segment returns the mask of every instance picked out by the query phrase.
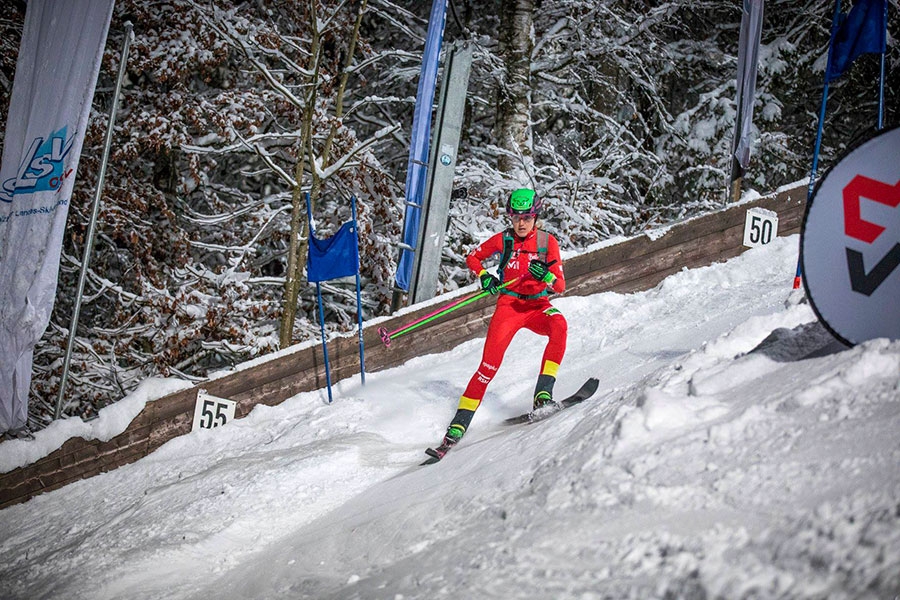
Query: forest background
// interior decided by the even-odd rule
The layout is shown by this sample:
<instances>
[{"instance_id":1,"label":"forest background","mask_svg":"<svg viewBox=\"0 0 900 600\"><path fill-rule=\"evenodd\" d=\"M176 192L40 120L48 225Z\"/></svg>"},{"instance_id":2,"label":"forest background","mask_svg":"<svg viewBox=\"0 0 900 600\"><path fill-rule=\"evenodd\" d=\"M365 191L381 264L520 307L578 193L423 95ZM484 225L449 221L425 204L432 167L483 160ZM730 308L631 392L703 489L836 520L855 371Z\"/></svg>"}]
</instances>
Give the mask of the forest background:
<instances>
[{"instance_id":1,"label":"forest background","mask_svg":"<svg viewBox=\"0 0 900 600\"><path fill-rule=\"evenodd\" d=\"M350 217L350 195L358 197L364 318L389 313L402 224L409 138L430 2L371 0L117 0L69 214L54 314L35 352L29 425L38 430L49 422L55 405L78 277L126 23L135 28L114 135L66 399L66 414L89 418L152 375L200 379L213 372L318 335L314 288L304 280L306 221L303 194L312 193L317 235L328 236ZM503 204L511 188L532 185L546 200L542 223L570 251L608 238L629 235L720 207L726 202L735 112L735 82L741 0L451 0L444 33L444 52L453 42L469 40L475 51L440 277L441 292L472 283L463 258L474 245L505 226ZM770 0L766 3L754 116L753 155L743 186L765 193L809 176L834 4L833 0ZM819 173L876 125L878 59L865 55L842 80L832 83ZM20 0L0 6L0 133L4 133L26 5ZM900 121L900 29L897 0L889 0L885 126ZM355 327L355 296L352 280L324 283L327 330L344 331Z\"/></svg>"}]
</instances>

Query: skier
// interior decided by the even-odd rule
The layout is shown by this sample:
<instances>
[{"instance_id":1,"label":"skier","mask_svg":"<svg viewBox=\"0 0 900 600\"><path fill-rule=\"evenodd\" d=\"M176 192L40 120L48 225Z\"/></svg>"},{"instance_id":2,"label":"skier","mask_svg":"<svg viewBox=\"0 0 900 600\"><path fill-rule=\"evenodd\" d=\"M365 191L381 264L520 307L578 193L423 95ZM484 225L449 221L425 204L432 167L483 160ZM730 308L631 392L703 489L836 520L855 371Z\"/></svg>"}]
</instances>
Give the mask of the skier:
<instances>
[{"instance_id":1,"label":"skier","mask_svg":"<svg viewBox=\"0 0 900 600\"><path fill-rule=\"evenodd\" d=\"M544 351L533 399L533 410L553 404L553 388L566 345L567 323L562 313L551 305L548 296L551 292L562 293L566 287L557 239L536 227L542 201L532 189L517 189L511 193L507 203L507 212L512 222L512 227L491 237L466 257L467 266L479 277L482 289L499 297L489 325L481 362L460 399L457 411L438 451L441 456L462 438L483 398L488 384L493 379L514 336L522 327L549 338ZM496 254L501 254L497 277L483 267L482 261ZM510 284L501 289L501 281Z\"/></svg>"}]
</instances>

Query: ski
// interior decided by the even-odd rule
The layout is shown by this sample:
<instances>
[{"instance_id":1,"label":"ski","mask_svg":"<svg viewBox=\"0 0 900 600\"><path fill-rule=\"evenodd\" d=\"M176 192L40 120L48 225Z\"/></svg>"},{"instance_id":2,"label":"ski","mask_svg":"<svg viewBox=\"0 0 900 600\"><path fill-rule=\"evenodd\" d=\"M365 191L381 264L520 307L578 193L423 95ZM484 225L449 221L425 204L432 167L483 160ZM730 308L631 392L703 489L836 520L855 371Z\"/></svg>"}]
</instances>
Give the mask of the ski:
<instances>
[{"instance_id":1,"label":"ski","mask_svg":"<svg viewBox=\"0 0 900 600\"><path fill-rule=\"evenodd\" d=\"M508 418L503 423L507 425L513 425L538 422L551 416L565 409L578 404L591 397L597 390L599 386L599 380L596 378L589 378L575 393L555 403L555 406L546 407L514 417Z\"/></svg>"},{"instance_id":2,"label":"ski","mask_svg":"<svg viewBox=\"0 0 900 600\"><path fill-rule=\"evenodd\" d=\"M599 380L595 378L589 378L576 392L551 406L546 407L505 420L503 424L510 425L532 423L542 420L565 409L580 403L589 398L596 392L599 386ZM429 458L422 462L420 466L434 464L440 461L453 446L445 444L441 444L435 448L427 448L425 452Z\"/></svg>"},{"instance_id":3,"label":"ski","mask_svg":"<svg viewBox=\"0 0 900 600\"><path fill-rule=\"evenodd\" d=\"M420 464L423 466L433 464L441 460L443 457L452 447L451 445L442 444L436 448L427 448L424 452L430 457Z\"/></svg>"}]
</instances>

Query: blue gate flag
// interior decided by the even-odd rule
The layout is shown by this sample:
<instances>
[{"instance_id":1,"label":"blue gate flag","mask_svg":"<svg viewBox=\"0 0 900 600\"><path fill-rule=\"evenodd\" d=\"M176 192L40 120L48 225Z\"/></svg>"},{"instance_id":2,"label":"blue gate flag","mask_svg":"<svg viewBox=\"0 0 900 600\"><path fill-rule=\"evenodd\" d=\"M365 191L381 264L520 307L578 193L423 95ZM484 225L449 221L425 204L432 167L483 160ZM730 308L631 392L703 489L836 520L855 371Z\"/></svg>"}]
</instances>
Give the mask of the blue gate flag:
<instances>
[{"instance_id":1,"label":"blue gate flag","mask_svg":"<svg viewBox=\"0 0 900 600\"><path fill-rule=\"evenodd\" d=\"M827 83L843 75L858 56L868 53L882 54L886 51L887 0L858 0L846 16L842 15L837 31L833 36L831 50L825 77Z\"/></svg>"},{"instance_id":2,"label":"blue gate flag","mask_svg":"<svg viewBox=\"0 0 900 600\"><path fill-rule=\"evenodd\" d=\"M405 291L409 291L414 259L414 250L418 242L421 211L426 182L432 113L446 11L447 0L434 0L432 5L414 112L406 186L406 205L404 217L403 244L396 275L397 286Z\"/></svg>"},{"instance_id":3,"label":"blue gate flag","mask_svg":"<svg viewBox=\"0 0 900 600\"><path fill-rule=\"evenodd\" d=\"M335 235L330 238L322 240L315 237L311 209L310 194L306 193L307 214L309 225L309 250L307 256L307 274L309 282L316 282L317 302L328 393L328 403L332 402L333 396L331 382L330 366L324 320L324 314L320 281L355 275L356 288L358 331L361 381L365 386L365 367L362 322L361 285L360 281L356 197L351 195L352 220L343 225Z\"/></svg>"},{"instance_id":4,"label":"blue gate flag","mask_svg":"<svg viewBox=\"0 0 900 600\"><path fill-rule=\"evenodd\" d=\"M343 224L336 234L330 238L322 239L316 238L310 227L309 246L307 265L308 282L319 282L358 274L359 265L358 239L354 220Z\"/></svg>"}]
</instances>

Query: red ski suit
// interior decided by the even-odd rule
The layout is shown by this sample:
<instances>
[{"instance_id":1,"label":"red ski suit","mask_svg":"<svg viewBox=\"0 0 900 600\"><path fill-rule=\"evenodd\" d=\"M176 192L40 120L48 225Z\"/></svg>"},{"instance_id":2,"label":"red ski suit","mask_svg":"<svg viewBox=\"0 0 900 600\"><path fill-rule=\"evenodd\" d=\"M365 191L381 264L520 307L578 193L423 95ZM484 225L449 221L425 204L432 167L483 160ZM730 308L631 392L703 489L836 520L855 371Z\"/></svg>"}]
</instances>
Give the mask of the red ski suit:
<instances>
[{"instance_id":1,"label":"red ski suit","mask_svg":"<svg viewBox=\"0 0 900 600\"><path fill-rule=\"evenodd\" d=\"M495 312L490 321L480 366L469 382L459 404L458 416L463 418L465 428L482 400L487 386L495 375L514 336L520 329L525 328L549 339L543 354L540 374L551 378L551 388L566 348L567 324L563 315L552 306L547 296L549 292L562 293L566 287L557 239L547 233L546 258L539 256L537 227L523 239L510 232L513 242L513 250L502 274L503 282L516 281L500 291ZM468 267L478 275L484 270L482 262L491 256L503 253L504 232L491 237L467 256L466 261ZM528 264L535 259L542 259L549 263L555 261L549 270L557 277L551 286L533 278L528 271Z\"/></svg>"}]
</instances>

